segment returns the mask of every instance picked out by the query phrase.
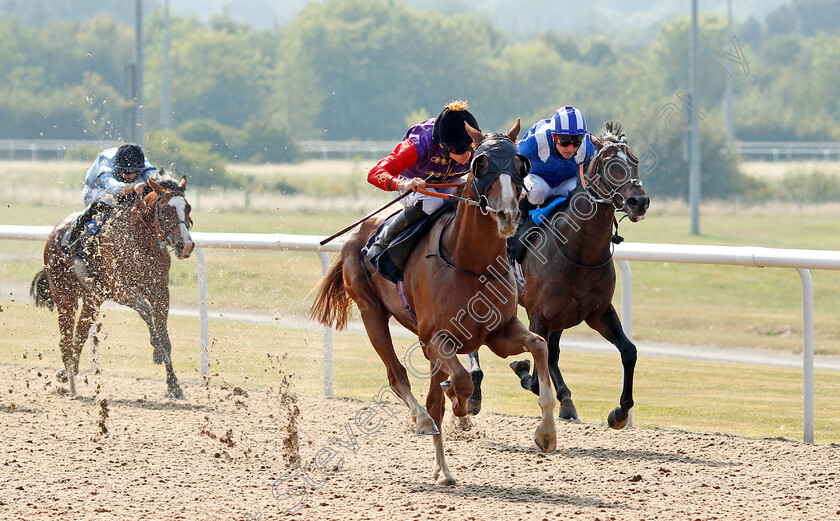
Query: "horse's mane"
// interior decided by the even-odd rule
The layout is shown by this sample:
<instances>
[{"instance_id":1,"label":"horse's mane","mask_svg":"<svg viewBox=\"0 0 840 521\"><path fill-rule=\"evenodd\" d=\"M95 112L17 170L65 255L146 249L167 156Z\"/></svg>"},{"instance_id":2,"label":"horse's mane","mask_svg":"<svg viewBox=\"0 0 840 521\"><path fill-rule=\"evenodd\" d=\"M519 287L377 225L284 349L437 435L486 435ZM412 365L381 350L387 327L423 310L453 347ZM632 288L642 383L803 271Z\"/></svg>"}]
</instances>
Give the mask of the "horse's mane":
<instances>
[{"instance_id":1,"label":"horse's mane","mask_svg":"<svg viewBox=\"0 0 840 521\"><path fill-rule=\"evenodd\" d=\"M154 175L154 180L162 187L168 191L182 191L178 180L177 180L167 172L161 169L155 177Z\"/></svg>"},{"instance_id":2,"label":"horse's mane","mask_svg":"<svg viewBox=\"0 0 840 521\"><path fill-rule=\"evenodd\" d=\"M604 126L605 132L595 139L604 143L625 143L627 142L622 123L616 120L608 120L604 122ZM594 155L585 168L585 176L590 176L595 165L595 155Z\"/></svg>"},{"instance_id":3,"label":"horse's mane","mask_svg":"<svg viewBox=\"0 0 840 521\"><path fill-rule=\"evenodd\" d=\"M615 143L626 142L626 137L624 133L622 123L614 120L608 120L604 122L605 132L599 136L599 139Z\"/></svg>"}]
</instances>

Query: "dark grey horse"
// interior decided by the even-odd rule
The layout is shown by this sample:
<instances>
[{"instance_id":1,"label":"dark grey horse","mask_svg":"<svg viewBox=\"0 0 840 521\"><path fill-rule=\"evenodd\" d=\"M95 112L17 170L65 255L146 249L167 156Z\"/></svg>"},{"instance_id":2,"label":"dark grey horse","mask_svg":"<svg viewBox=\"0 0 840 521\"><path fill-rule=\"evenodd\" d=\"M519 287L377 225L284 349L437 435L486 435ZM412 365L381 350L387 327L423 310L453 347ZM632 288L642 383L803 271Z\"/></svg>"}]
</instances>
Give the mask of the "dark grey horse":
<instances>
[{"instance_id":1,"label":"dark grey horse","mask_svg":"<svg viewBox=\"0 0 840 521\"><path fill-rule=\"evenodd\" d=\"M643 220L650 201L638 177L638 160L630 151L620 123L607 121L604 135L591 138L597 152L587 167L582 184L571 194L568 206L558 211L540 227L521 236L533 235L521 264L526 286L519 294L519 303L526 308L530 321L530 330L548 339L550 373L560 403L559 418L564 419L578 419L577 412L559 368L559 342L562 331L584 322L617 347L621 355L624 377L620 405L608 414L608 423L618 430L626 425L633 402L632 393L634 369L637 356L636 347L624 333L612 301L616 278L612 255L616 211L624 211L633 222ZM470 412L477 413L480 409L480 383L483 376L476 351L468 356L468 367L474 382L474 393L469 405ZM530 373L530 362L523 360L510 363L525 389L538 393L538 378Z\"/></svg>"}]
</instances>

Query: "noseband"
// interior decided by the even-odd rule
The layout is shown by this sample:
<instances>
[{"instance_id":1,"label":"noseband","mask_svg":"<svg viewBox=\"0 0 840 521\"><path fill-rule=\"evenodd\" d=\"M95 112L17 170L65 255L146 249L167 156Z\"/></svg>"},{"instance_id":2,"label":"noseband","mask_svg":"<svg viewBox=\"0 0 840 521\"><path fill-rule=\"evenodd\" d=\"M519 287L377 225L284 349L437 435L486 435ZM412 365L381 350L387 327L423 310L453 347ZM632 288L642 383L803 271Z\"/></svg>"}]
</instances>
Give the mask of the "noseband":
<instances>
[{"instance_id":1,"label":"noseband","mask_svg":"<svg viewBox=\"0 0 840 521\"><path fill-rule=\"evenodd\" d=\"M586 193L588 198L593 202L600 204L612 205L616 211L625 211L627 204L625 196L619 191L627 185L642 187L642 181L637 178L629 177L629 179L617 186L612 186L604 180L604 183L610 191L605 197L600 197L598 193L587 183L583 183L583 188ZM619 159L612 159L605 161L601 157L604 152L612 148L617 148L627 156L627 161L634 165L638 165L638 160L633 160L634 157L628 148L628 144L623 142L609 142L597 151L591 162L594 163L594 175L595 179L606 179L606 175L608 163ZM622 166L623 171L629 171L623 164ZM620 198L618 202L616 200L616 195Z\"/></svg>"}]
</instances>

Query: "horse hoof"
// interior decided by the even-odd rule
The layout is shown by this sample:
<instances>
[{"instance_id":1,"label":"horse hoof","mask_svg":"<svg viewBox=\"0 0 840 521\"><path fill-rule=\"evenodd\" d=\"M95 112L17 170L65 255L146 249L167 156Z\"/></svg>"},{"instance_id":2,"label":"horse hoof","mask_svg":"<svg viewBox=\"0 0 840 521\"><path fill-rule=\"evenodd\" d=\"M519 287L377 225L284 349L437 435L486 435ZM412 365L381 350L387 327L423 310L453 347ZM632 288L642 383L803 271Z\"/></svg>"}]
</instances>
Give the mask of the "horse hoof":
<instances>
[{"instance_id":1,"label":"horse hoof","mask_svg":"<svg viewBox=\"0 0 840 521\"><path fill-rule=\"evenodd\" d=\"M174 389L170 389L167 395L168 399L173 399L184 400L185 396L183 392L180 388L176 388Z\"/></svg>"},{"instance_id":2,"label":"horse hoof","mask_svg":"<svg viewBox=\"0 0 840 521\"><path fill-rule=\"evenodd\" d=\"M434 420L429 416L426 421L418 421L416 424L415 435L420 436L435 435L439 435L440 431L435 424Z\"/></svg>"},{"instance_id":3,"label":"horse hoof","mask_svg":"<svg viewBox=\"0 0 840 521\"><path fill-rule=\"evenodd\" d=\"M436 485L447 486L453 486L457 485L457 480L454 478L450 476L450 477L443 476L439 478L438 478L436 483L438 484Z\"/></svg>"},{"instance_id":4,"label":"horse hoof","mask_svg":"<svg viewBox=\"0 0 840 521\"><path fill-rule=\"evenodd\" d=\"M538 428L534 435L534 442L542 452L552 452L556 450L556 433L541 433Z\"/></svg>"},{"instance_id":5,"label":"horse hoof","mask_svg":"<svg viewBox=\"0 0 840 521\"><path fill-rule=\"evenodd\" d=\"M530 373L530 361L526 359L527 360L514 361L509 364L514 373L521 378L524 375Z\"/></svg>"},{"instance_id":6,"label":"horse hoof","mask_svg":"<svg viewBox=\"0 0 840 521\"><path fill-rule=\"evenodd\" d=\"M64 368L56 373L56 378L59 382L64 383L68 382L67 376L67 372Z\"/></svg>"},{"instance_id":7,"label":"horse hoof","mask_svg":"<svg viewBox=\"0 0 840 521\"><path fill-rule=\"evenodd\" d=\"M611 428L616 429L622 429L628 423L629 415L628 411L621 408L621 407L617 407L611 411L608 416L608 424Z\"/></svg>"},{"instance_id":8,"label":"horse hoof","mask_svg":"<svg viewBox=\"0 0 840 521\"><path fill-rule=\"evenodd\" d=\"M571 400L567 400L565 404L564 401L560 401L560 405L558 417L560 420L573 421L578 421L579 417L575 407Z\"/></svg>"}]
</instances>

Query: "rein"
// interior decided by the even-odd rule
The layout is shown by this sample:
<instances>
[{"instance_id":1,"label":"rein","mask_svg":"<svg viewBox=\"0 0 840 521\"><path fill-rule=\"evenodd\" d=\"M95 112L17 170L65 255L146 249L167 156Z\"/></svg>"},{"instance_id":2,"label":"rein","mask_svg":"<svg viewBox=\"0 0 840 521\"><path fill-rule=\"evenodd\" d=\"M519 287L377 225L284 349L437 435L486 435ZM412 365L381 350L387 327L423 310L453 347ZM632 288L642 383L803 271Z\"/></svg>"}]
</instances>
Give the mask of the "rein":
<instances>
[{"instance_id":1,"label":"rein","mask_svg":"<svg viewBox=\"0 0 840 521\"><path fill-rule=\"evenodd\" d=\"M481 198L479 201L450 194L434 192L424 189L419 188L415 191L424 195L440 198L447 200L453 200L457 202L466 204L471 206L475 206L481 209L483 215L487 215L489 213L495 213L499 211L486 204L486 203L482 206ZM442 188L457 187L462 185L462 183L447 183L443 184L428 184L425 186L432 188ZM484 199L486 201L486 196L482 195L479 197Z\"/></svg>"}]
</instances>

